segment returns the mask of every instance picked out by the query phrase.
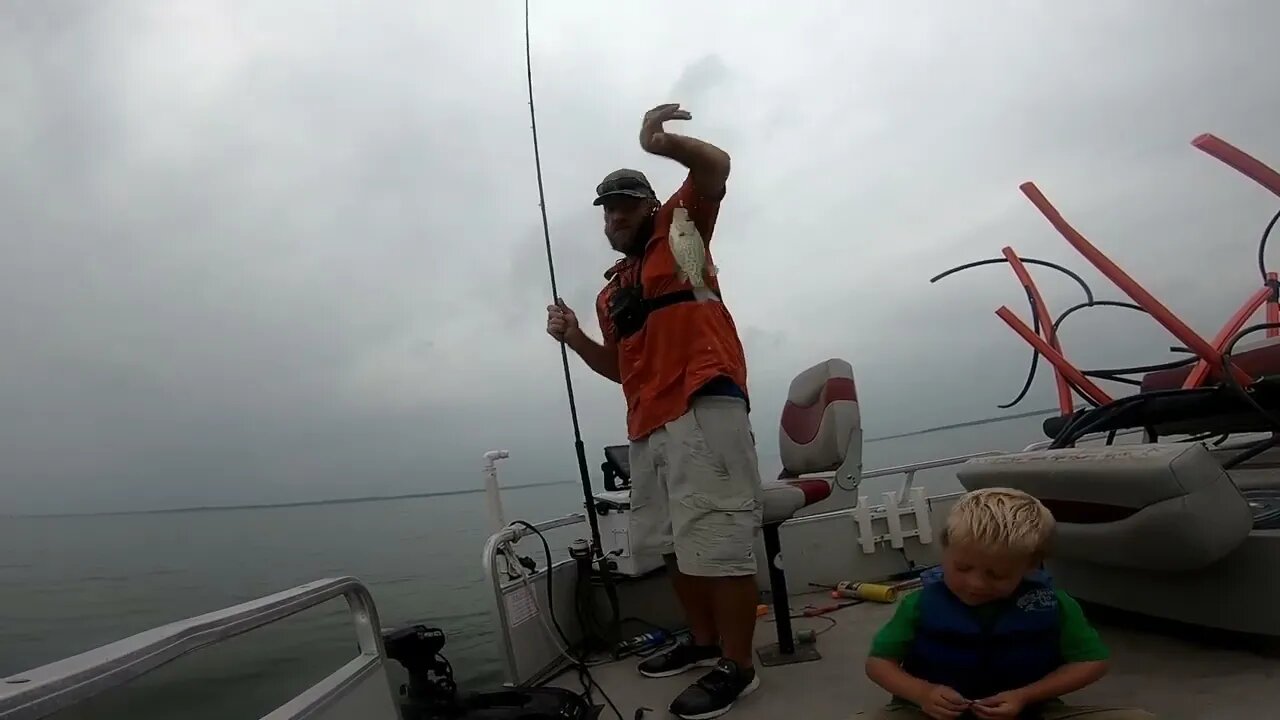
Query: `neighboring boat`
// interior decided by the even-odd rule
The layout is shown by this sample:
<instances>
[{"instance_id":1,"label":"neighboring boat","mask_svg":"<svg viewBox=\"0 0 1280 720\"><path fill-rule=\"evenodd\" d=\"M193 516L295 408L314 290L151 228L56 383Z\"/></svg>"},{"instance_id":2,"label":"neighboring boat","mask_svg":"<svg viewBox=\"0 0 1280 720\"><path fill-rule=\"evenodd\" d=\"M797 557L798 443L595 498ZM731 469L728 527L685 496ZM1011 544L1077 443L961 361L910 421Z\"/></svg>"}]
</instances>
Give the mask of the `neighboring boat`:
<instances>
[{"instance_id":1,"label":"neighboring boat","mask_svg":"<svg viewBox=\"0 0 1280 720\"><path fill-rule=\"evenodd\" d=\"M1050 439L1014 453L991 451L863 472L861 420L852 368L845 360L827 359L793 380L778 430L784 475L766 483L761 579L773 605L761 615L757 642L762 688L730 710L735 718L850 718L883 704L888 696L866 680L862 669L871 634L891 615L896 596L938 558L937 532L960 491L928 495L914 483L918 472L954 472L965 488L1010 485L1032 492L1052 508L1061 525L1049 567L1060 585L1083 600L1213 628L1280 637L1280 585L1273 571L1280 557L1280 474L1276 472L1280 403L1268 382L1280 320L1275 275L1264 271L1265 285L1210 343L1200 338L1068 226L1032 185L1025 190L1071 243L1195 354L1195 359L1146 372L1138 394L1112 401L1090 378L1115 379L1125 373L1078 370L1063 357L1052 320L1021 259L1008 248L1003 253L1032 298L1034 326L1029 328L1005 307L997 312L1055 367L1063 415L1045 422ZM344 595L348 601L360 651L349 663L268 715L269 719L517 718L666 717L666 705L693 677L645 679L635 671L636 657L659 648L681 617L659 560L632 552L626 529L629 493L625 447L606 448L603 486L585 511L538 523L505 523L497 488L497 451L485 455L485 480L494 530L482 553L506 687L463 700L452 682L441 631L419 626L381 630L372 596L355 578L323 579L250 602L155 629L0 681L0 719L46 718L194 651ZM1280 695L1274 659L1164 633L1103 624L1104 637L1114 650L1112 674L1073 701L1144 706L1164 719L1273 717ZM1217 139L1205 135L1195 143L1280 195L1280 175ZM1271 338L1232 358L1235 339L1250 315L1266 304ZM866 479L900 478L902 483L876 499L860 492ZM1098 407L1074 411L1073 392Z\"/></svg>"}]
</instances>

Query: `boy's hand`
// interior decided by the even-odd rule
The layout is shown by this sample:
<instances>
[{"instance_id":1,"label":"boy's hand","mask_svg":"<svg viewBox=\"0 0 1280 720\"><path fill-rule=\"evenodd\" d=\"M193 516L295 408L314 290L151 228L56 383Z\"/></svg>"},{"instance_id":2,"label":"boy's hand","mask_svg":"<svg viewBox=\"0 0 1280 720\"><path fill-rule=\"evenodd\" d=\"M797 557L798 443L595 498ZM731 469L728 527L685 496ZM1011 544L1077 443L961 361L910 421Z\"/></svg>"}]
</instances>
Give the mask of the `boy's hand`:
<instances>
[{"instance_id":1,"label":"boy's hand","mask_svg":"<svg viewBox=\"0 0 1280 720\"><path fill-rule=\"evenodd\" d=\"M931 718L938 720L952 720L959 717L965 710L970 708L971 702L963 697L952 688L942 685L931 685L919 703L923 712Z\"/></svg>"},{"instance_id":2,"label":"boy's hand","mask_svg":"<svg viewBox=\"0 0 1280 720\"><path fill-rule=\"evenodd\" d=\"M1026 702L1017 690L1000 693L985 699L975 701L970 708L974 715L985 720L1015 720L1025 707Z\"/></svg>"}]
</instances>

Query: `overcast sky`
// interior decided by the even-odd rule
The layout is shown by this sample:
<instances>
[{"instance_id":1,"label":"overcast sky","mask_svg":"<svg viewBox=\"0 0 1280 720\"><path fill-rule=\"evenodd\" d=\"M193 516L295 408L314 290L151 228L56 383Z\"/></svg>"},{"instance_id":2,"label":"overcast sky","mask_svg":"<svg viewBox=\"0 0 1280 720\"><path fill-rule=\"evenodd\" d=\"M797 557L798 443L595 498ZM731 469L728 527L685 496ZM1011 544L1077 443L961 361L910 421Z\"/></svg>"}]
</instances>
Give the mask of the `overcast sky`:
<instances>
[{"instance_id":1,"label":"overcast sky","mask_svg":"<svg viewBox=\"0 0 1280 720\"><path fill-rule=\"evenodd\" d=\"M504 483L573 477L572 439L556 345L543 333L548 290L526 104L522 5L517 2L83 2L6 2L0 10L0 303L0 513L89 510L308 499L461 487L476 482L480 453L501 446L513 452ZM1277 200L1188 144L1208 130L1280 166L1279 100L1271 62L1280 5L1253 1L1101 2L690 2L601 3L542 0L533 7L533 67L550 223L562 293L596 331L590 304L612 259L591 190L602 175L619 166L642 167L663 193L675 190L684 170L637 147L641 114L659 102L682 102L694 120L670 127L722 145L735 160L714 243L725 294L748 349L756 431L767 471L776 468L776 419L791 375L832 355L855 364L867 430L876 435L991 414L1018 389L1027 355L993 311L1003 302L1028 317L1019 287L1006 267L982 268L930 286L930 275L1012 244L1021 254L1066 262L1089 279L1101 297L1120 296L1058 237L1016 188L1031 178L1085 234L1208 336L1256 285L1255 241ZM1065 334L1069 354L1087 367L1166 358L1171 339L1140 315L1101 309L1072 317ZM573 371L592 466L602 445L625 440L621 392L574 362ZM1058 311L1081 299L1071 283L1037 270L1049 304ZM1044 374L1023 409L1053 404L1052 378Z\"/></svg>"}]
</instances>

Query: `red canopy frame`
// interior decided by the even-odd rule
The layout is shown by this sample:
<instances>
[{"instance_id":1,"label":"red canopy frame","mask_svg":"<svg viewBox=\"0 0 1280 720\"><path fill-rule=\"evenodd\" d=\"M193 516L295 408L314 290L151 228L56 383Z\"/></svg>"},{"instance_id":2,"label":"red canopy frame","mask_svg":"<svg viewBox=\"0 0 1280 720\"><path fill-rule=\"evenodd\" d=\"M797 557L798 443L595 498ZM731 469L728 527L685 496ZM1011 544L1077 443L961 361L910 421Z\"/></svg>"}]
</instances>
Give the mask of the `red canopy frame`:
<instances>
[{"instance_id":1,"label":"red canopy frame","mask_svg":"<svg viewBox=\"0 0 1280 720\"><path fill-rule=\"evenodd\" d=\"M1280 323L1280 281L1275 272L1268 272L1263 286L1254 292L1220 329L1210 344L1073 227L1032 182L1024 182L1019 188L1067 242L1106 277L1199 358L1183 385L1185 389L1200 387L1214 372L1221 378L1227 371L1241 385L1250 385L1255 379L1223 357L1227 346L1252 315L1265 304L1267 323ZM1061 413L1066 416L1072 412L1071 388L1098 405L1113 401L1064 356L1044 300L1024 264L1009 246L1001 251L1032 300L1044 337L1025 324L1005 305L995 313L1054 366ZM1280 198L1280 173L1236 147L1211 134L1202 134L1192 141L1193 146L1238 171ZM1280 330L1269 328L1266 336L1275 338Z\"/></svg>"},{"instance_id":2,"label":"red canopy frame","mask_svg":"<svg viewBox=\"0 0 1280 720\"><path fill-rule=\"evenodd\" d=\"M1041 294L1025 265L1010 246L1002 248L1002 253L1020 282L1032 300L1033 309L1036 314L1044 335L1043 339L1056 353L1062 362L1066 362L1054 328L1054 321ZM1050 360L1054 367L1060 409L1063 414L1070 414L1073 406L1071 391L1066 372L1058 363ZM1078 387L1082 387L1075 377L1070 378ZM1088 385L1092 385L1084 376L1080 375ZM1100 389L1093 386L1092 390L1101 393Z\"/></svg>"}]
</instances>

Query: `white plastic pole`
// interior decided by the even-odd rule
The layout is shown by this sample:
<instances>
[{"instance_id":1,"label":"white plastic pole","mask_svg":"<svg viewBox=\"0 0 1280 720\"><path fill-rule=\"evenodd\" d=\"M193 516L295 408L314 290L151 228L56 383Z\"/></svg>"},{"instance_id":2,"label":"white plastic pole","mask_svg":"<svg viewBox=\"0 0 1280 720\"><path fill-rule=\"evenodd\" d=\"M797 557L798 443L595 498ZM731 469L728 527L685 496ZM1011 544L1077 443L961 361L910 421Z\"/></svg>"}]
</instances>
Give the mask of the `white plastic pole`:
<instances>
[{"instance_id":1,"label":"white plastic pole","mask_svg":"<svg viewBox=\"0 0 1280 720\"><path fill-rule=\"evenodd\" d=\"M484 453L484 484L491 532L495 533L506 527L497 474L497 461L509 458L509 452L505 450L492 450Z\"/></svg>"}]
</instances>

